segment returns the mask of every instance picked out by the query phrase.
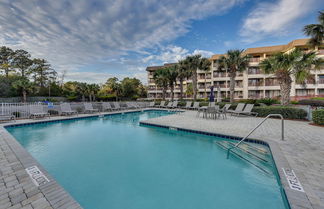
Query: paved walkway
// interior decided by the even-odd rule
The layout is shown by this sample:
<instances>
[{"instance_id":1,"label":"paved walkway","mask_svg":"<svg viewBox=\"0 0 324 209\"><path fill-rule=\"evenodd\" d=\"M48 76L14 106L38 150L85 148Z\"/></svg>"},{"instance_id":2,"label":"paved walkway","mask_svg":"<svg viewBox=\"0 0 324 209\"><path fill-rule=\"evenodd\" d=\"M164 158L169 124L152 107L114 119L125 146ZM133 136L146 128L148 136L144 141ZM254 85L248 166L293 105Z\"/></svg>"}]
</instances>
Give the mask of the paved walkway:
<instances>
[{"instance_id":1,"label":"paved walkway","mask_svg":"<svg viewBox=\"0 0 324 209\"><path fill-rule=\"evenodd\" d=\"M276 119L269 119L248 138L259 139L270 143L272 151L274 151L274 145L278 145L276 155L282 152L284 157L288 160L289 165L293 169L301 183L311 204L309 207L303 206L297 206L293 208L305 208L324 209L324 128L310 125L306 122L285 120L285 141L281 141L281 121ZM262 120L261 118L247 117L230 117L226 120L220 119L216 120L200 118L196 118L196 112L188 111L179 114L150 119L145 121L154 124L189 129L197 130L235 136L243 137ZM280 172L281 168L279 167L275 156L276 163ZM297 192L295 198L300 199ZM278 156L278 161L281 161Z\"/></svg>"}]
</instances>

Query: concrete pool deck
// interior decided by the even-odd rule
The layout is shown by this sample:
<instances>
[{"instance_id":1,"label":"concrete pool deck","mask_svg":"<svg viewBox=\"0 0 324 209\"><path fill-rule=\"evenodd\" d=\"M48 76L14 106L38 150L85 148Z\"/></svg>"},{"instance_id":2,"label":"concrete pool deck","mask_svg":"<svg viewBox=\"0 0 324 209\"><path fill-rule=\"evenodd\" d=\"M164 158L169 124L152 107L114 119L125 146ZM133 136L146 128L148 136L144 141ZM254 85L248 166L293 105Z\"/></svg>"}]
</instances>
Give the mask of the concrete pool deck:
<instances>
[{"instance_id":1,"label":"concrete pool deck","mask_svg":"<svg viewBox=\"0 0 324 209\"><path fill-rule=\"evenodd\" d=\"M269 144L273 153L279 172L280 176L292 208L308 209L324 209L324 128L308 125L308 122L290 121L285 121L285 141L280 141L280 120L270 119L248 138L261 139ZM0 124L0 209L32 209L55 208L55 209L82 208L46 171L5 129L4 126L14 124L33 123L86 117L91 116L98 116L98 114L82 114L82 115L70 117L52 117L51 119L37 120L22 120L12 123ZM221 119L217 120L205 119L196 117L196 112L191 111L187 111L183 113L171 115L150 119L144 122L153 124L209 132L220 134L242 137L248 133L262 118L240 117L230 117L226 120ZM305 191L305 193L289 189L288 183L282 176L281 167L293 169L301 183ZM25 169L34 165L38 166L41 171L49 178L50 182L38 187L32 181ZM111 114L107 112L101 114Z\"/></svg>"},{"instance_id":2,"label":"concrete pool deck","mask_svg":"<svg viewBox=\"0 0 324 209\"><path fill-rule=\"evenodd\" d=\"M254 132L249 138L261 140L267 142L270 146L281 180L286 192L291 208L295 208L324 209L324 128L316 126L309 125L308 122L299 121L285 120L285 140L281 141L281 121L277 119L269 119ZM220 119L215 120L196 117L196 112L192 111L187 111L180 114L170 115L143 121L146 124L158 125L162 126L201 131L239 137L243 137L260 122L263 118L247 117L228 117L226 120ZM288 183L283 174L282 168L292 169L303 186L305 193L290 189Z\"/></svg>"}]
</instances>

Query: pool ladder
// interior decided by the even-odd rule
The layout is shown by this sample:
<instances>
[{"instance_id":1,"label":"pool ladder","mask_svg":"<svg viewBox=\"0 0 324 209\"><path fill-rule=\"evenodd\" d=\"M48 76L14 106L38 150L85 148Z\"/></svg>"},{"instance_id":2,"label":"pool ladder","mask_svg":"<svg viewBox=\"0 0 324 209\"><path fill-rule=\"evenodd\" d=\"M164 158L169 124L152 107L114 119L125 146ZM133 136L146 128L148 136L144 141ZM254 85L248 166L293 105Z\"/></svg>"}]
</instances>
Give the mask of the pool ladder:
<instances>
[{"instance_id":1,"label":"pool ladder","mask_svg":"<svg viewBox=\"0 0 324 209\"><path fill-rule=\"evenodd\" d=\"M269 118L272 117L280 117L281 119L281 139L284 140L284 119L282 115L280 114L270 114L268 115L254 128L241 140L234 146L227 149L227 159L229 159L230 154L233 149L235 149L243 142L258 128Z\"/></svg>"}]
</instances>

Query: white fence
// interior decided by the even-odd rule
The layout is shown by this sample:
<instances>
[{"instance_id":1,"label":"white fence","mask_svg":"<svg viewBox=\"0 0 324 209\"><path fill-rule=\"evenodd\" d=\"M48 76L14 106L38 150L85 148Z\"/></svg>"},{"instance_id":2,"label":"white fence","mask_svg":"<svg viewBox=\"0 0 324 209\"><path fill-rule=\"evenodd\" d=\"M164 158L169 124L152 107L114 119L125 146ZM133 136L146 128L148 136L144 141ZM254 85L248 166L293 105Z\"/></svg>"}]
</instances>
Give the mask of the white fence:
<instances>
[{"instance_id":1,"label":"white fence","mask_svg":"<svg viewBox=\"0 0 324 209\"><path fill-rule=\"evenodd\" d=\"M43 106L44 111L49 112L52 114L60 114L61 112L60 103L50 103L49 105L45 103L41 102L36 102L38 103L0 103L0 115L15 115L17 119L21 118L21 119L30 117L30 110L32 106L41 105ZM79 113L83 113L84 111L84 107L83 103L75 102L71 103L70 103L72 110L78 111ZM93 102L93 107L102 111L102 106L100 102ZM137 104L143 107L147 107L148 106L148 102L137 102ZM125 107L126 107L126 103L124 102L119 102L120 106ZM111 106L114 106L112 102L110 102Z\"/></svg>"}]
</instances>

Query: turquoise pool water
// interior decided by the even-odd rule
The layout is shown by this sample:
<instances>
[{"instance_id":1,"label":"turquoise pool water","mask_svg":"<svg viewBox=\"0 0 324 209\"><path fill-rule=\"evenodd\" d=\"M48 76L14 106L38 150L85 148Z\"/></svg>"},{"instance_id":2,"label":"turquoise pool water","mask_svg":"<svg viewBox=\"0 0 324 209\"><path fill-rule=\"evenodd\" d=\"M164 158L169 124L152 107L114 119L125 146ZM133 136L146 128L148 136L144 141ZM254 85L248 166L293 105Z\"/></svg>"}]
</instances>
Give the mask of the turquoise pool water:
<instances>
[{"instance_id":1,"label":"turquoise pool water","mask_svg":"<svg viewBox=\"0 0 324 209\"><path fill-rule=\"evenodd\" d=\"M101 118L91 118L6 128L84 208L89 209L214 209L281 209L286 208L275 175L265 173L251 164L237 157L232 157L226 161L226 151L215 144L213 140L222 140L222 138L169 130L168 129L139 126L139 120L162 116L170 113L162 111L148 111L119 115L112 115Z\"/></svg>"}]
</instances>

